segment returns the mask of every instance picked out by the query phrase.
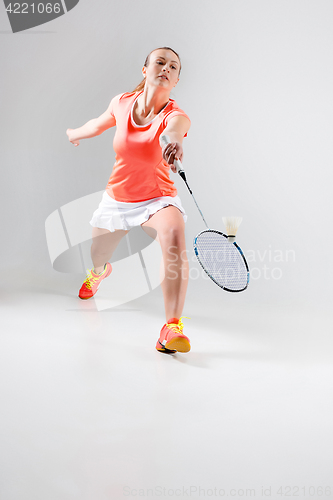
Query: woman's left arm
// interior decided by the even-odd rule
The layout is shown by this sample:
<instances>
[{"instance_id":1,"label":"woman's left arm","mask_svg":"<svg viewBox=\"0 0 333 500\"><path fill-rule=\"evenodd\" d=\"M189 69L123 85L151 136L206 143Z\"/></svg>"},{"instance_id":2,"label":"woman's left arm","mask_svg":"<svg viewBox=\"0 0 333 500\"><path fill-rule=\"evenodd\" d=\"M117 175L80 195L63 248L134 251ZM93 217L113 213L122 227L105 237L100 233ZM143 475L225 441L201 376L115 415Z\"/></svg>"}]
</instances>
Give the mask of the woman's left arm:
<instances>
[{"instance_id":1,"label":"woman's left arm","mask_svg":"<svg viewBox=\"0 0 333 500\"><path fill-rule=\"evenodd\" d=\"M179 159L182 163L183 157L183 151L182 144L184 136L188 131L191 125L189 119L182 115L177 115L171 119L167 126L161 135L166 135L170 138L170 142L167 146L163 147L162 154L164 160L168 162L173 172L176 172L176 168L173 164L174 160Z\"/></svg>"}]
</instances>

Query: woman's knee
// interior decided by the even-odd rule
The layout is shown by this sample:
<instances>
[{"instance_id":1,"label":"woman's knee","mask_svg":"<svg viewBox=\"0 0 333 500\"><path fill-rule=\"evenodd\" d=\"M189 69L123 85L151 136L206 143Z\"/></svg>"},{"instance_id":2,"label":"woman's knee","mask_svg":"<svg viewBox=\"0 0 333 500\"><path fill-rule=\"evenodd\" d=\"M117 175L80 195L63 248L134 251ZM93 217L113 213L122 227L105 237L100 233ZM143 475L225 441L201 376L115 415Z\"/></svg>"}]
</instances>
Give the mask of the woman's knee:
<instances>
[{"instance_id":1,"label":"woman's knee","mask_svg":"<svg viewBox=\"0 0 333 500\"><path fill-rule=\"evenodd\" d=\"M164 229L162 233L159 233L159 238L162 249L174 253L179 253L183 251L186 247L185 242L185 236L184 229L180 226L174 226Z\"/></svg>"}]
</instances>

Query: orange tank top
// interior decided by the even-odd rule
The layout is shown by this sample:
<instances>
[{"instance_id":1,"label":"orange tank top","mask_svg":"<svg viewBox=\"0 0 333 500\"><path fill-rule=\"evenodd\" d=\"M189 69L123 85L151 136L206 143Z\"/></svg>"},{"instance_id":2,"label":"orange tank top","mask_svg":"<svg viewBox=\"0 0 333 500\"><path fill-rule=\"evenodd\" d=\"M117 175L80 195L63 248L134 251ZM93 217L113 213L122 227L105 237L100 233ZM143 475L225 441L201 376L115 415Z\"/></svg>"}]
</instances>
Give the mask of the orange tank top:
<instances>
[{"instance_id":1,"label":"orange tank top","mask_svg":"<svg viewBox=\"0 0 333 500\"><path fill-rule=\"evenodd\" d=\"M139 125L134 122L133 111L135 101L143 91L137 92L120 94L114 97L111 102L110 110L116 121L116 131L113 143L116 159L106 189L109 196L118 201L125 202L138 202L162 196L177 196L177 190L169 175L170 168L167 163L162 157L162 150L158 139L171 118L177 115L183 115L189 119L186 113L179 108L176 102L172 98L152 121L144 125Z\"/></svg>"}]
</instances>

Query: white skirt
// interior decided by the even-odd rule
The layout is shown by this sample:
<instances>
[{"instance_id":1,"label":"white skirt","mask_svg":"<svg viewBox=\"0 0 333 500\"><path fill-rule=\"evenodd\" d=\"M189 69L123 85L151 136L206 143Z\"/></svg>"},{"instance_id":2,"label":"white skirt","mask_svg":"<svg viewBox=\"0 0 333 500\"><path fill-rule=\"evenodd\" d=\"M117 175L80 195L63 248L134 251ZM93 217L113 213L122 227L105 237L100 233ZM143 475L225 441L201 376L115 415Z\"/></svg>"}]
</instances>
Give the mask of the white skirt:
<instances>
[{"instance_id":1,"label":"white skirt","mask_svg":"<svg viewBox=\"0 0 333 500\"><path fill-rule=\"evenodd\" d=\"M129 230L133 227L140 225L149 219L150 216L167 205L172 205L178 208L182 214L185 222L187 221L187 216L178 195L174 197L168 196L164 196L136 203L129 203L117 201L110 197L105 190L103 194L102 199L97 210L93 214L92 218L90 222L91 226L101 228L107 229L112 232L118 229Z\"/></svg>"}]
</instances>

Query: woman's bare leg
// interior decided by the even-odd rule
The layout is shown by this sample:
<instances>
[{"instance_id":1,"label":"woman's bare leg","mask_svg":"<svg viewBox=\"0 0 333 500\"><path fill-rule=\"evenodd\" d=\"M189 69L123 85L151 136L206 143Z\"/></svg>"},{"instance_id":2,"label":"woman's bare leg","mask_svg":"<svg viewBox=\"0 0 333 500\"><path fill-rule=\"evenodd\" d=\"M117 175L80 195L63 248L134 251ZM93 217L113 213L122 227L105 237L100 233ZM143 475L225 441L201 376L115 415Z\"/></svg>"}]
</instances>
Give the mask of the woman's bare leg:
<instances>
[{"instance_id":1,"label":"woman's bare leg","mask_svg":"<svg viewBox=\"0 0 333 500\"><path fill-rule=\"evenodd\" d=\"M113 232L109 231L110 230L94 227L93 228L92 232L92 236L93 242L91 248L91 256L94 266L94 272L98 274L102 272L105 264L110 260L121 239L130 231L126 230L117 230Z\"/></svg>"},{"instance_id":2,"label":"woman's bare leg","mask_svg":"<svg viewBox=\"0 0 333 500\"><path fill-rule=\"evenodd\" d=\"M160 243L162 251L165 277L161 284L164 298L166 321L173 317L180 318L183 310L187 288L189 275L189 265L186 252L185 231L185 225L183 217L179 209L170 205L160 210L151 216L150 219L141 225L145 232Z\"/></svg>"}]
</instances>

